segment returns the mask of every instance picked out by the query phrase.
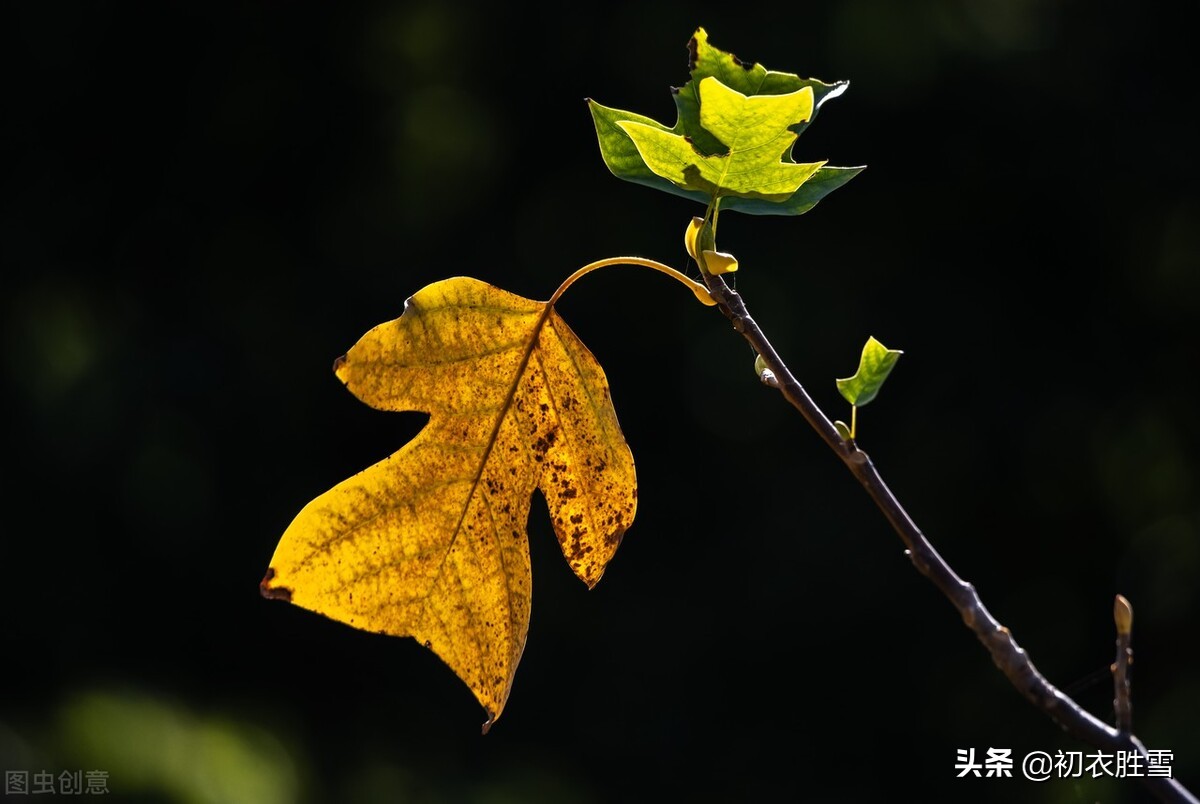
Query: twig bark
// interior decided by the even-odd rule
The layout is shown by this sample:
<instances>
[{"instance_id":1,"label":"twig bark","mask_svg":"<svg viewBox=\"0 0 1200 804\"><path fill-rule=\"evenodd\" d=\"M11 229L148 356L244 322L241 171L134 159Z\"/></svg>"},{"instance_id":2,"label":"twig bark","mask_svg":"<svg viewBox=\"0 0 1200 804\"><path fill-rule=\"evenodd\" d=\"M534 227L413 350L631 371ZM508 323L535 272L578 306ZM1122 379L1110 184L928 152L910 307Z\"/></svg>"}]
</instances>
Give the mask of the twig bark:
<instances>
[{"instance_id":1,"label":"twig bark","mask_svg":"<svg viewBox=\"0 0 1200 804\"><path fill-rule=\"evenodd\" d=\"M1132 732L1132 718L1131 687L1129 677L1129 666L1132 662L1131 635L1133 612L1128 600L1121 595L1117 595L1114 604L1114 619L1117 631L1117 653L1113 668L1115 694L1114 699L1115 720L1118 731L1124 733Z\"/></svg>"},{"instance_id":2,"label":"twig bark","mask_svg":"<svg viewBox=\"0 0 1200 804\"><path fill-rule=\"evenodd\" d=\"M1096 747L1111 751L1136 751L1144 758L1148 756L1144 744L1128 730L1106 725L1049 682L1034 665L1009 631L988 612L974 587L959 577L931 544L891 492L867 454L850 439L844 439L790 371L748 311L740 296L718 275L705 274L705 280L714 299L735 330L747 340L772 373L784 398L793 405L854 475L900 537L915 568L928 579L949 599L1000 669L1021 694L1069 734ZM1174 778L1143 776L1139 779L1160 801L1200 804L1200 800Z\"/></svg>"}]
</instances>

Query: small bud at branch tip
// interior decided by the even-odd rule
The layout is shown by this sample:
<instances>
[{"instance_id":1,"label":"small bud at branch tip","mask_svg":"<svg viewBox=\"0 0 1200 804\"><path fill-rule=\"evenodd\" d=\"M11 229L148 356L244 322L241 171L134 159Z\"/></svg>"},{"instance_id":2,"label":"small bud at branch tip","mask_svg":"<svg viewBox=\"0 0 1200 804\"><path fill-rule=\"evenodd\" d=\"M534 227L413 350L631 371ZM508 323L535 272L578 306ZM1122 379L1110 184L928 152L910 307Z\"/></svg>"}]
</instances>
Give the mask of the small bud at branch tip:
<instances>
[{"instance_id":1,"label":"small bud at branch tip","mask_svg":"<svg viewBox=\"0 0 1200 804\"><path fill-rule=\"evenodd\" d=\"M1115 597L1114 608L1114 619L1118 634L1123 636L1131 634L1133 614L1132 607L1126 598L1119 594Z\"/></svg>"}]
</instances>

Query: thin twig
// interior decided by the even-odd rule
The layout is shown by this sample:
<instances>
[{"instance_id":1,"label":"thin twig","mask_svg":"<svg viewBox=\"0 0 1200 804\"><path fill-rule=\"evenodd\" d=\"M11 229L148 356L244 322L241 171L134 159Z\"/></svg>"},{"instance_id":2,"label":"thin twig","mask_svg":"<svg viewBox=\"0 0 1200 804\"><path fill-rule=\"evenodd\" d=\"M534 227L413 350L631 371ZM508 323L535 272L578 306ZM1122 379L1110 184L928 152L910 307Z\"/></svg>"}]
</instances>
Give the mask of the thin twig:
<instances>
[{"instance_id":1,"label":"thin twig","mask_svg":"<svg viewBox=\"0 0 1200 804\"><path fill-rule=\"evenodd\" d=\"M994 662L1021 694L1069 734L1092 745L1112 751L1136 751L1145 759L1148 750L1131 732L1106 725L1054 686L1035 667L1024 650L1017 644L1011 633L988 612L973 585L961 579L935 550L887 486L867 454L851 439L844 439L790 371L747 310L739 294L730 288L720 275L705 274L705 280L718 306L776 377L781 394L793 405L856 477L900 537L915 568L937 586L961 614L964 621L989 652ZM1174 778L1142 776L1140 780L1160 801L1200 804L1199 800Z\"/></svg>"},{"instance_id":2,"label":"thin twig","mask_svg":"<svg viewBox=\"0 0 1200 804\"><path fill-rule=\"evenodd\" d=\"M1131 635L1133 614L1131 604L1121 595L1117 595L1114 604L1114 617L1117 633L1117 655L1112 670L1114 679L1115 695L1114 700L1115 720L1118 731L1122 733L1132 732L1132 717L1131 688L1129 676L1129 666L1132 662Z\"/></svg>"}]
</instances>

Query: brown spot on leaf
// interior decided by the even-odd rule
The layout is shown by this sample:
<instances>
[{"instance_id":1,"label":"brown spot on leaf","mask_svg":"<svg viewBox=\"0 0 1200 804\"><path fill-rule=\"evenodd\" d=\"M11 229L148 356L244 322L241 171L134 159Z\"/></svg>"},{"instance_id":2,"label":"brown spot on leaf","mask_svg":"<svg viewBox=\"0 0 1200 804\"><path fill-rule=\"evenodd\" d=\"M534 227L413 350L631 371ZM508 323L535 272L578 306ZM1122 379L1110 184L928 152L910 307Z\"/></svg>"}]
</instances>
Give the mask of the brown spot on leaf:
<instances>
[{"instance_id":1,"label":"brown spot on leaf","mask_svg":"<svg viewBox=\"0 0 1200 804\"><path fill-rule=\"evenodd\" d=\"M688 71L691 72L695 69L698 57L698 43L696 37L694 36L689 39L687 45L688 55Z\"/></svg>"},{"instance_id":2,"label":"brown spot on leaf","mask_svg":"<svg viewBox=\"0 0 1200 804\"><path fill-rule=\"evenodd\" d=\"M260 593L264 598L282 600L290 602L292 598L292 592L291 588L280 586L272 588L271 583L275 577L276 573L274 568L268 568L264 577L260 584Z\"/></svg>"},{"instance_id":3,"label":"brown spot on leaf","mask_svg":"<svg viewBox=\"0 0 1200 804\"><path fill-rule=\"evenodd\" d=\"M332 368L335 374L344 366L347 361L347 356L343 354L344 355L339 356L334 360Z\"/></svg>"}]
</instances>

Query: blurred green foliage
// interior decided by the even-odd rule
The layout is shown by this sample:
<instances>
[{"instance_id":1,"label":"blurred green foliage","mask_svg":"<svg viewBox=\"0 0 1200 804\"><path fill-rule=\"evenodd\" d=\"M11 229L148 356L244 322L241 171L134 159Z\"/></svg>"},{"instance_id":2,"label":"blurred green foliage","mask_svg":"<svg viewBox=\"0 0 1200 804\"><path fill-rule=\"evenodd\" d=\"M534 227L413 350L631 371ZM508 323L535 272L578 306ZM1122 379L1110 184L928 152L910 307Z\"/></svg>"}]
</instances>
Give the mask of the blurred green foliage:
<instances>
[{"instance_id":1,"label":"blurred green foliage","mask_svg":"<svg viewBox=\"0 0 1200 804\"><path fill-rule=\"evenodd\" d=\"M249 804L285 804L299 799L299 778L291 756L271 733L252 724L228 718L197 715L182 705L137 693L90 692L71 699L61 708L57 738L62 741L62 759L71 766L107 769L115 794L159 794L165 799L189 804L244 803Z\"/></svg>"}]
</instances>

